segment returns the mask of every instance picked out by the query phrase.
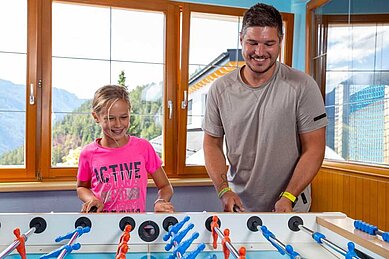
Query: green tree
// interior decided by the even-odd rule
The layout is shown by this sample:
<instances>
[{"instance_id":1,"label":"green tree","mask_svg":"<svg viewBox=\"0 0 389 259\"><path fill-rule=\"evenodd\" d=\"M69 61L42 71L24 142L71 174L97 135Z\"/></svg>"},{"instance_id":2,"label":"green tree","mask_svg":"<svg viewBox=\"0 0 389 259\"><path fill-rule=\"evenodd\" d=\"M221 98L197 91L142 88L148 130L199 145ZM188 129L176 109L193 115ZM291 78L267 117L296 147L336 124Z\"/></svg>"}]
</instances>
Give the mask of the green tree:
<instances>
[{"instance_id":1,"label":"green tree","mask_svg":"<svg viewBox=\"0 0 389 259\"><path fill-rule=\"evenodd\" d=\"M119 85L125 87L128 91L128 89L125 83L126 79L125 72L124 73L123 69L119 75L118 83Z\"/></svg>"},{"instance_id":2,"label":"green tree","mask_svg":"<svg viewBox=\"0 0 389 259\"><path fill-rule=\"evenodd\" d=\"M21 147L5 153L0 157L0 165L23 165L24 163L24 146L21 146Z\"/></svg>"},{"instance_id":3,"label":"green tree","mask_svg":"<svg viewBox=\"0 0 389 259\"><path fill-rule=\"evenodd\" d=\"M101 136L101 129L99 125L95 123L91 115L92 105L92 100L88 100L71 113L67 115L60 121L55 122L52 128L52 165L66 165L70 166L78 160L80 148L93 141L97 138ZM147 139L152 139L162 134L162 128L160 124L162 120L162 98L154 101L147 101L142 98L142 93L152 87L151 83L146 85L138 86L129 92L132 109L130 123L129 134ZM14 150L3 154L0 158L0 165L18 165L23 164L24 156L24 145ZM127 88L125 85L126 76L123 70L119 76L119 84Z\"/></svg>"}]
</instances>

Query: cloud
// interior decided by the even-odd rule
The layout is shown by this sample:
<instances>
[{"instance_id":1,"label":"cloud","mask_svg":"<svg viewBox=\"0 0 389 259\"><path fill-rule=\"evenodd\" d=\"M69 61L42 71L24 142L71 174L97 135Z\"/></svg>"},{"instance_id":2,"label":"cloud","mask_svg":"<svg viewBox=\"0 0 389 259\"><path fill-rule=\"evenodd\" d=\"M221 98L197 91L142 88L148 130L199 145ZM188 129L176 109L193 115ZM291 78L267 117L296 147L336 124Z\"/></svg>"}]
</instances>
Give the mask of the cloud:
<instances>
[{"instance_id":1,"label":"cloud","mask_svg":"<svg viewBox=\"0 0 389 259\"><path fill-rule=\"evenodd\" d=\"M376 26L349 26L335 26L329 27L328 38L329 39L327 53L327 69L334 69L339 70L339 66L346 66L348 70L358 67L358 69L371 69L374 64L374 56L379 54L386 46L382 44L377 44L377 39L379 39L385 34L389 34L389 26L381 26L377 28Z\"/></svg>"}]
</instances>

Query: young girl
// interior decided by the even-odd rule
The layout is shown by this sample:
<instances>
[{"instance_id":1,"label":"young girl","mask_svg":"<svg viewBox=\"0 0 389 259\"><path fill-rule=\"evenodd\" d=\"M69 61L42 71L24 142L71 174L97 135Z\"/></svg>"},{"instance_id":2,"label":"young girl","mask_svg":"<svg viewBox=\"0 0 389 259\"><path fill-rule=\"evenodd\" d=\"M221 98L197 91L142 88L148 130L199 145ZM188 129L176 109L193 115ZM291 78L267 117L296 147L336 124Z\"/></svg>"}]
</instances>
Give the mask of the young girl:
<instances>
[{"instance_id":1,"label":"young girl","mask_svg":"<svg viewBox=\"0 0 389 259\"><path fill-rule=\"evenodd\" d=\"M154 212L174 212L174 208L170 201L173 194L173 189L164 171L161 166L162 162L151 145L147 140L128 135L127 132L130 125L130 112L131 106L128 94L124 87L112 85L108 85L96 90L92 104L92 115L94 119L101 127L103 134L102 138L97 139L84 147L80 155L77 179L77 193L80 199L84 202L81 212L89 212L93 207L97 207L97 212L145 212L147 179L149 173L152 177L158 190L158 196L154 204Z\"/></svg>"}]
</instances>

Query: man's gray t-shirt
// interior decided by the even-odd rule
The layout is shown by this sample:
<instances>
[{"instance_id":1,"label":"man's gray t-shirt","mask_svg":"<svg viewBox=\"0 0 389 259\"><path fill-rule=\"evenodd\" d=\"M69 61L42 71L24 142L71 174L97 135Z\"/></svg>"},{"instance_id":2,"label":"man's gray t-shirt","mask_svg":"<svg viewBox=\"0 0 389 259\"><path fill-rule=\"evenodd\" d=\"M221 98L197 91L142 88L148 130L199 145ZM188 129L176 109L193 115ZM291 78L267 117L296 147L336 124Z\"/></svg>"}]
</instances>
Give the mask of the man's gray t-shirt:
<instances>
[{"instance_id":1,"label":"man's gray t-shirt","mask_svg":"<svg viewBox=\"0 0 389 259\"><path fill-rule=\"evenodd\" d=\"M208 92L206 112L202 129L208 134L215 137L225 136L226 146L226 155L230 165L227 175L230 187L237 193L248 211L272 211L280 193L285 190L300 156L301 148L298 134L309 132L327 126L327 121L322 96L316 82L309 76L304 73L277 62L277 66L273 77L266 83L258 87L251 87L243 82L239 68L215 81Z\"/></svg>"}]
</instances>

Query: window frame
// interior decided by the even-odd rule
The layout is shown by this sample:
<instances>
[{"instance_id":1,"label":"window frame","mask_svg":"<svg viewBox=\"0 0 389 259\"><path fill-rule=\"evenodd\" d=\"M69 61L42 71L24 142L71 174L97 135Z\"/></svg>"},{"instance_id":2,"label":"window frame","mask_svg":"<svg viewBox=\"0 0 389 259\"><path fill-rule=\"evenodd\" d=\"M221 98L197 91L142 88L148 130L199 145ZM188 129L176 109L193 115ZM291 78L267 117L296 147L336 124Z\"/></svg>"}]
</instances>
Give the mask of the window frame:
<instances>
[{"instance_id":1,"label":"window frame","mask_svg":"<svg viewBox=\"0 0 389 259\"><path fill-rule=\"evenodd\" d=\"M182 179L188 181L189 185L205 185L203 178L208 178L205 166L185 166L187 109L181 109L181 104L184 98L183 92L188 89L189 58L190 16L191 12L199 12L215 14L243 16L245 8L226 7L209 5L166 1L167 0L151 0L146 3L141 0L58 0L27 0L28 6L27 70L26 81L26 86L33 84L36 101L34 105L27 104L31 87L26 87L26 121L25 168L0 168L0 182L67 182L76 180L77 167L51 167L52 127L51 115L52 73L52 3L56 2L95 6L110 6L116 8L126 8L134 10L159 11L165 13L164 80L163 104L164 114L168 114L168 100L173 102L172 117L164 116L163 139L164 147L163 152L164 168L169 178L174 181ZM282 13L285 22L284 53L286 64L291 65L292 61L294 15L290 13Z\"/></svg>"},{"instance_id":2,"label":"window frame","mask_svg":"<svg viewBox=\"0 0 389 259\"><path fill-rule=\"evenodd\" d=\"M326 70L325 66L316 68L313 61L315 55L314 51L319 48L319 43L316 36L318 33L319 26L322 30L324 47L320 49L320 53L316 55L323 59L320 63L322 64L326 64L326 60L327 30L329 24L346 24L350 22L353 24L367 24L384 22L389 24L389 17L384 14L367 15L353 14L349 17L348 15L322 15L320 22L315 18L314 14L315 10L330 2L330 0L312 0L307 4L306 23L306 33L305 72L313 76L318 84L324 99L325 99L326 77ZM333 170L340 170L354 174L367 175L374 177L387 177L389 180L389 165L365 164L361 162L332 160L325 158L321 168Z\"/></svg>"},{"instance_id":3,"label":"window frame","mask_svg":"<svg viewBox=\"0 0 389 259\"><path fill-rule=\"evenodd\" d=\"M36 125L38 124L39 118L36 111L39 109L39 103L30 104L29 99L31 92L31 87L26 87L26 100L25 99L26 107L25 144L25 153L24 168L0 168L0 180L5 182L18 181L30 181L36 179L36 174L37 156L32 155L30 156L27 154L35 154L39 148L37 138L36 139L37 133ZM35 100L37 99L38 83L37 76L40 72L38 61L39 49L39 36L37 32L41 24L39 17L39 0L27 0L27 40L28 38L27 48L26 63L27 67L26 72L26 86L31 86L32 86L35 93Z\"/></svg>"},{"instance_id":4,"label":"window frame","mask_svg":"<svg viewBox=\"0 0 389 259\"><path fill-rule=\"evenodd\" d=\"M127 1L106 1L96 0L85 1L63 0L61 1L50 1L50 5L47 5L47 10L44 12L46 21L51 21L45 24L51 24L52 2L57 2L81 4L83 3L89 6L99 6L119 8L124 8L133 10L148 11L156 11L163 12L165 16L166 31L165 36L165 54L164 61L165 65L164 72L164 88L163 103L165 104L167 99L173 99L172 92L167 89L167 85L174 85L177 71L175 62L176 56L175 51L177 43L168 35L174 35L177 28L177 23L175 14L178 10L175 5L170 5L165 1L155 1L152 3L146 3L137 0L129 2ZM51 164L51 87L44 87L42 100L43 104L50 112L46 112L42 110L43 119L42 120L42 148L41 161L42 167L40 173L42 178L48 181L52 180L61 181L74 180L77 173L77 167L69 167L63 168L59 167L53 168ZM171 153L173 140L171 132L174 126L173 121L164 116L163 138L165 145L163 156L165 164L164 169L170 175L173 173L174 157L164 155ZM50 42L50 46L46 46L45 50L50 50L43 54L44 58L43 85L51 85L51 69L52 65L51 52L51 45L52 31L51 26L44 35L43 42L48 43ZM164 114L166 114L166 106L164 106Z\"/></svg>"},{"instance_id":5,"label":"window frame","mask_svg":"<svg viewBox=\"0 0 389 259\"><path fill-rule=\"evenodd\" d=\"M182 48L181 63L181 77L178 92L177 108L184 101L185 91L188 93L189 81L189 61L190 39L190 21L192 12L200 13L226 15L243 17L244 13L247 9L230 7L221 7L209 5L197 4L188 4L190 3L182 5L183 14L182 12L182 46L186 46L186 48ZM188 108L184 109L178 109L179 128L178 141L178 166L177 170L179 177L204 177L208 178L205 166L195 165L186 165L187 116ZM294 14L288 13L281 13L284 24L284 47L283 51L285 56L284 58L285 62L284 63L290 66L292 65L293 46Z\"/></svg>"}]
</instances>

